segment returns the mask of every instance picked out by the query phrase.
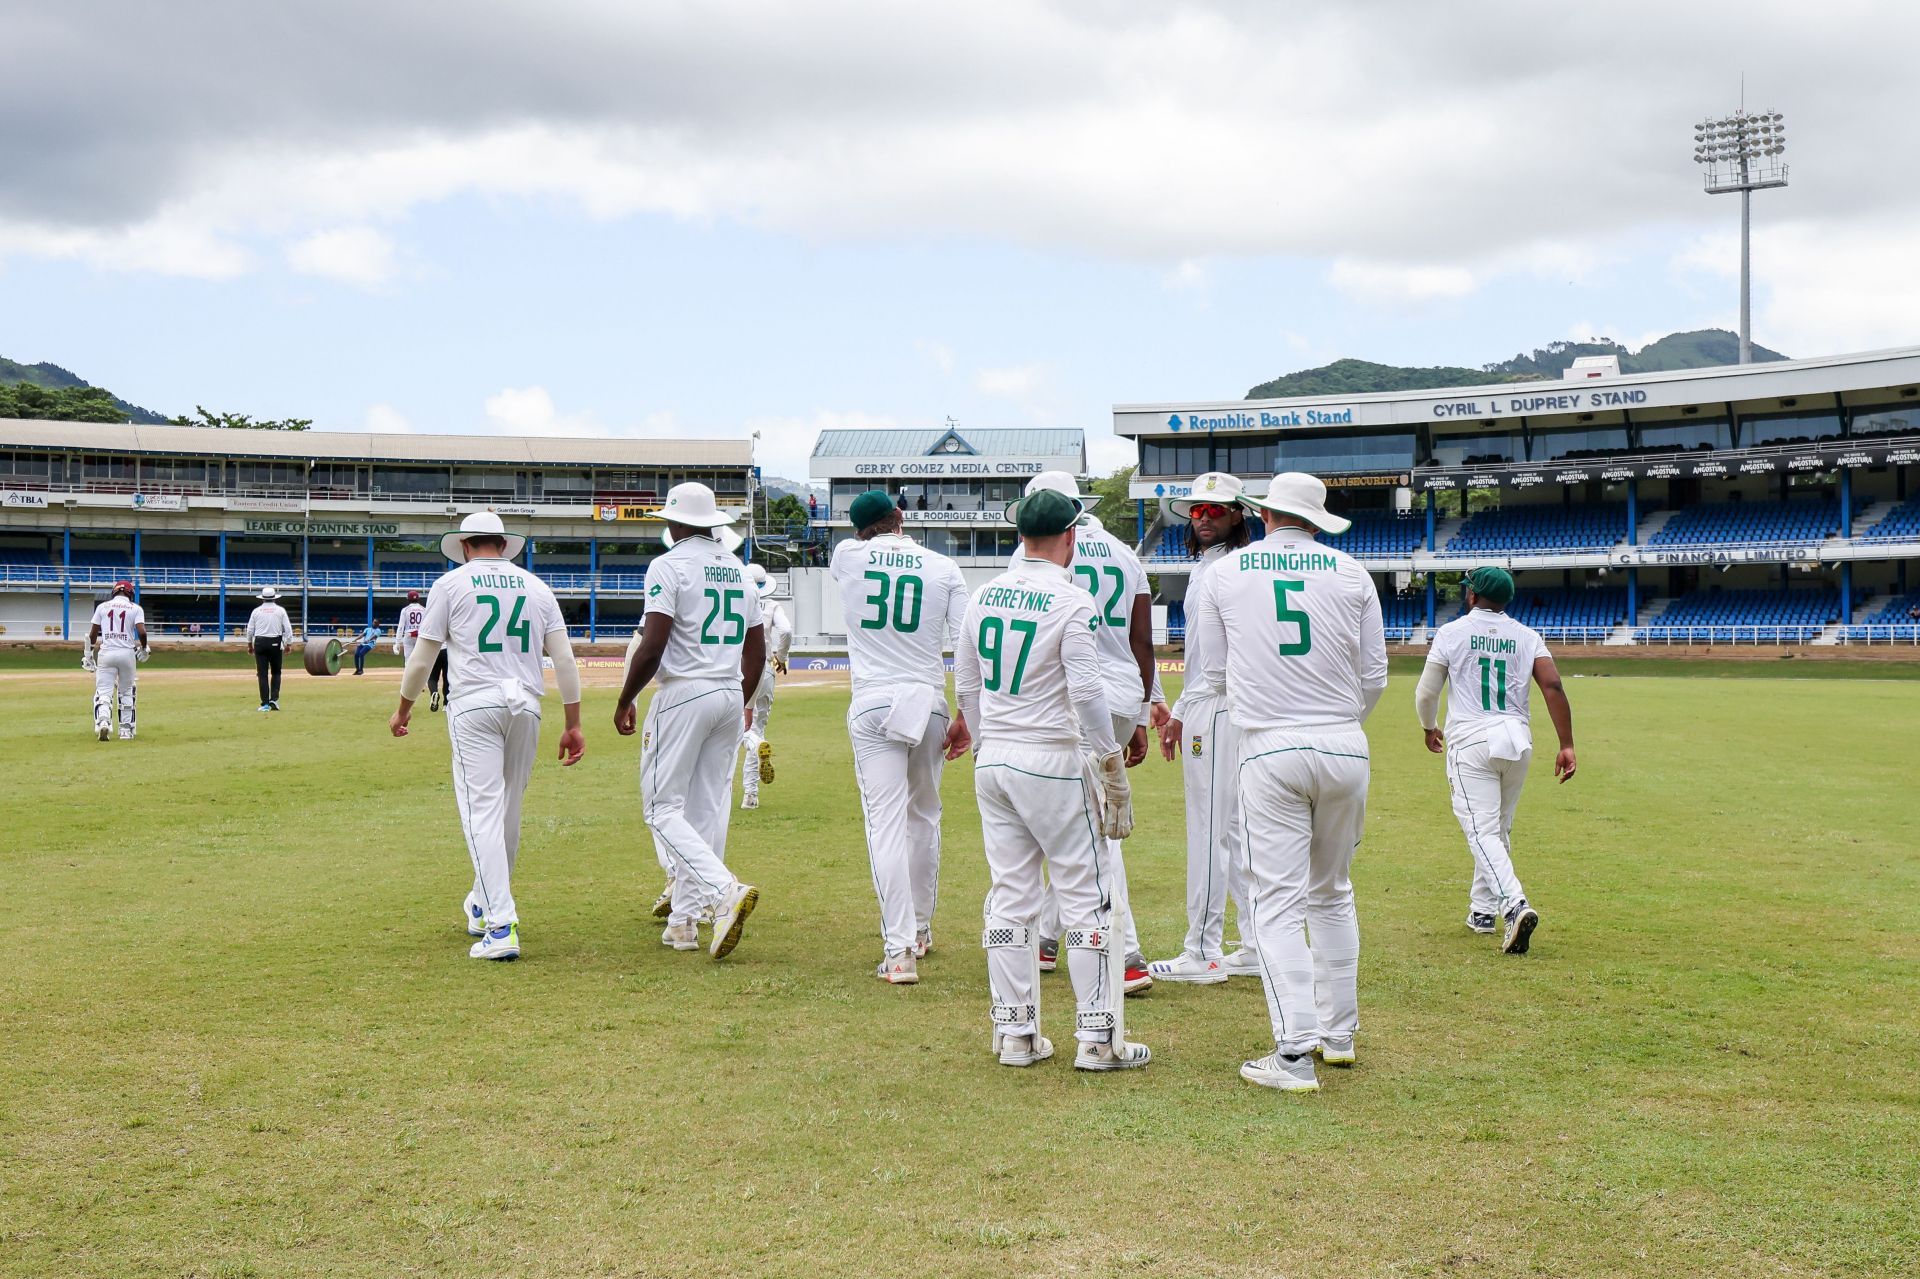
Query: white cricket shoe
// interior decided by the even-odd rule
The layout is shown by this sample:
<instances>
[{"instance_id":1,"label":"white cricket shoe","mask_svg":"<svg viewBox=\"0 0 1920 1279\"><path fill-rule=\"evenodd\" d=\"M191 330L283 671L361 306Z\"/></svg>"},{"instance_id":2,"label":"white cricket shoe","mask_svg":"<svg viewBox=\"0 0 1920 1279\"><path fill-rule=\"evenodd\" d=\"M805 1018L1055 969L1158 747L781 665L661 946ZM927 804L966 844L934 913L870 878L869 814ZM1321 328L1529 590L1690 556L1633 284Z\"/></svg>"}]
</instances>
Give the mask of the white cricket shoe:
<instances>
[{"instance_id":1,"label":"white cricket shoe","mask_svg":"<svg viewBox=\"0 0 1920 1279\"><path fill-rule=\"evenodd\" d=\"M661 933L661 944L677 951L691 951L699 949L697 922L689 921L678 925L670 925Z\"/></svg>"},{"instance_id":2,"label":"white cricket shoe","mask_svg":"<svg viewBox=\"0 0 1920 1279\"><path fill-rule=\"evenodd\" d=\"M468 935L477 938L485 935L487 930L484 918L484 911L474 895L470 892L464 901L462 911L463 921Z\"/></svg>"},{"instance_id":3,"label":"white cricket shoe","mask_svg":"<svg viewBox=\"0 0 1920 1279\"><path fill-rule=\"evenodd\" d=\"M651 912L653 917L659 919L666 919L670 917L674 888L674 880L670 877L666 882L665 886L654 902Z\"/></svg>"},{"instance_id":4,"label":"white cricket shoe","mask_svg":"<svg viewBox=\"0 0 1920 1279\"><path fill-rule=\"evenodd\" d=\"M993 1049L1002 1065L1014 1067L1028 1067L1053 1057L1054 1045L1042 1035L1005 1035L995 1032L993 1039Z\"/></svg>"},{"instance_id":5,"label":"white cricket shoe","mask_svg":"<svg viewBox=\"0 0 1920 1279\"><path fill-rule=\"evenodd\" d=\"M511 924L490 929L469 949L470 958L486 960L514 960L520 957L521 949L517 934L517 925Z\"/></svg>"},{"instance_id":6,"label":"white cricket shoe","mask_svg":"<svg viewBox=\"0 0 1920 1279\"><path fill-rule=\"evenodd\" d=\"M710 956L717 960L729 955L738 944L746 921L757 905L758 891L756 887L736 881L733 887L722 900L715 912L713 939L710 946Z\"/></svg>"},{"instance_id":7,"label":"white cricket shoe","mask_svg":"<svg viewBox=\"0 0 1920 1279\"><path fill-rule=\"evenodd\" d=\"M1147 967L1153 979L1179 983L1205 985L1225 983L1230 978L1221 959L1203 959L1184 952L1174 959L1151 962Z\"/></svg>"},{"instance_id":8,"label":"white cricket shoe","mask_svg":"<svg viewBox=\"0 0 1920 1279\"><path fill-rule=\"evenodd\" d=\"M1260 977L1260 968L1257 953L1243 943L1241 947L1225 955L1221 963L1230 976L1243 976Z\"/></svg>"},{"instance_id":9,"label":"white cricket shoe","mask_svg":"<svg viewBox=\"0 0 1920 1279\"><path fill-rule=\"evenodd\" d=\"M1526 954L1529 948L1531 935L1538 925L1540 917L1534 909L1523 902L1506 915L1502 952L1508 954Z\"/></svg>"},{"instance_id":10,"label":"white cricket shoe","mask_svg":"<svg viewBox=\"0 0 1920 1279\"><path fill-rule=\"evenodd\" d=\"M918 979L916 958L911 952L896 952L888 954L876 970L876 977L891 984L900 985L917 984Z\"/></svg>"},{"instance_id":11,"label":"white cricket shoe","mask_svg":"<svg viewBox=\"0 0 1920 1279\"><path fill-rule=\"evenodd\" d=\"M1151 1061L1151 1052L1145 1045L1123 1040L1117 1052L1110 1043L1081 1041L1078 1046L1074 1063L1074 1069L1093 1071L1110 1071L1142 1068Z\"/></svg>"},{"instance_id":12,"label":"white cricket shoe","mask_svg":"<svg viewBox=\"0 0 1920 1279\"><path fill-rule=\"evenodd\" d=\"M105 742L110 739L112 728L110 722L104 719L96 720L94 727L97 740Z\"/></svg>"},{"instance_id":13,"label":"white cricket shoe","mask_svg":"<svg viewBox=\"0 0 1920 1279\"><path fill-rule=\"evenodd\" d=\"M133 740L135 737L135 730L123 727L119 731L118 736L120 740Z\"/></svg>"},{"instance_id":14,"label":"white cricket shoe","mask_svg":"<svg viewBox=\"0 0 1920 1279\"><path fill-rule=\"evenodd\" d=\"M757 810L760 805L758 795L756 794L743 794L741 805L741 810Z\"/></svg>"},{"instance_id":15,"label":"white cricket shoe","mask_svg":"<svg viewBox=\"0 0 1920 1279\"><path fill-rule=\"evenodd\" d=\"M1332 1036L1324 1036L1314 1052L1325 1065L1352 1066L1356 1059L1353 1036L1336 1037Z\"/></svg>"},{"instance_id":16,"label":"white cricket shoe","mask_svg":"<svg viewBox=\"0 0 1920 1279\"><path fill-rule=\"evenodd\" d=\"M915 959L927 957L932 948L932 935L930 927L917 930L912 950Z\"/></svg>"},{"instance_id":17,"label":"white cricket shoe","mask_svg":"<svg viewBox=\"0 0 1920 1279\"><path fill-rule=\"evenodd\" d=\"M1250 1082L1283 1091L1305 1092L1319 1090L1319 1084L1310 1054L1284 1056L1276 1052L1264 1058L1243 1063L1239 1073Z\"/></svg>"}]
</instances>

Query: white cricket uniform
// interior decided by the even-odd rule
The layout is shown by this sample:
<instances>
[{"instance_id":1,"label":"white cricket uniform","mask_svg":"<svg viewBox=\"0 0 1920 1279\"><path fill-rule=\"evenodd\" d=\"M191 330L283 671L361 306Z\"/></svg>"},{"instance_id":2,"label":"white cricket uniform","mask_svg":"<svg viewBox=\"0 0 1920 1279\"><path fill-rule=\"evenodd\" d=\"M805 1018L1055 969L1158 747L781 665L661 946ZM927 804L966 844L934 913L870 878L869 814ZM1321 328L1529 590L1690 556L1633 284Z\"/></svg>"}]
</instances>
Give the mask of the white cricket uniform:
<instances>
[{"instance_id":1,"label":"white cricket uniform","mask_svg":"<svg viewBox=\"0 0 1920 1279\"><path fill-rule=\"evenodd\" d=\"M917 932L930 929L937 902L942 807L940 793L945 735L949 727L944 651L960 647L960 628L968 602L964 577L953 561L899 534L883 534L864 541L850 539L837 547L829 569L840 590L852 672L852 697L846 718L864 816L871 875L879 903L884 950L893 955L912 948Z\"/></svg>"},{"instance_id":2,"label":"white cricket uniform","mask_svg":"<svg viewBox=\"0 0 1920 1279\"><path fill-rule=\"evenodd\" d=\"M745 577L744 564L707 535L681 539L648 567L646 615L663 614L673 619L643 727L641 773L644 817L674 884L669 926L685 925L722 900L738 881L725 864L732 776L744 718L742 652L746 632L763 624L758 593Z\"/></svg>"},{"instance_id":3,"label":"white cricket uniform","mask_svg":"<svg viewBox=\"0 0 1920 1279\"><path fill-rule=\"evenodd\" d=\"M454 694L446 705L455 799L475 874L473 892L489 929L518 923L511 882L519 845L522 801L537 750L544 679L542 660L548 636L566 628L552 590L530 571L502 558L477 558L443 575L430 587L418 638L443 644Z\"/></svg>"},{"instance_id":4,"label":"white cricket uniform","mask_svg":"<svg viewBox=\"0 0 1920 1279\"><path fill-rule=\"evenodd\" d=\"M762 603L762 620L765 628L766 660L759 685L752 700L753 724L743 732L741 773L744 798L758 801L760 778L757 754L761 742L767 739L774 699L777 673L774 666L774 658L785 661L790 651L793 629L783 606L776 601L767 600Z\"/></svg>"},{"instance_id":5,"label":"white cricket uniform","mask_svg":"<svg viewBox=\"0 0 1920 1279\"><path fill-rule=\"evenodd\" d=\"M137 651L139 647L138 628L144 625L144 607L124 596L116 595L96 606L90 625L101 628L96 657L93 715L96 725L104 721L111 727L117 690L120 733L131 737L136 730Z\"/></svg>"},{"instance_id":6,"label":"white cricket uniform","mask_svg":"<svg viewBox=\"0 0 1920 1279\"><path fill-rule=\"evenodd\" d=\"M1551 656L1541 635L1503 612L1477 608L1439 628L1428 653L1428 666L1438 666L1450 685L1446 731L1446 765L1453 807L1474 860L1469 910L1498 918L1527 899L1511 863L1511 828L1532 755L1529 696L1534 661Z\"/></svg>"},{"instance_id":7,"label":"white cricket uniform","mask_svg":"<svg viewBox=\"0 0 1920 1279\"><path fill-rule=\"evenodd\" d=\"M1075 527L1074 554L1067 568L1076 584L1086 590L1095 601L1098 626L1096 637L1101 672L1115 737L1124 748L1137 726L1147 723L1152 693L1158 690L1157 670L1150 688L1143 680L1131 647L1130 630L1133 602L1139 596L1151 596L1145 570L1132 549L1106 531L1096 521L1086 520ZM1114 875L1121 883L1121 891L1116 895L1114 925L1129 957L1141 951L1128 895L1124 892L1125 870L1121 840L1108 840ZM1055 940L1061 935L1061 914L1056 897L1049 892L1040 925L1044 939ZM1017 548L1009 568L1018 563L1023 553Z\"/></svg>"},{"instance_id":8,"label":"white cricket uniform","mask_svg":"<svg viewBox=\"0 0 1920 1279\"><path fill-rule=\"evenodd\" d=\"M1381 609L1376 588L1358 561L1336 549L1320 545L1304 530L1285 528L1223 558L1211 570L1192 625L1206 651L1219 646L1225 657L1230 719L1240 732L1240 779L1248 907L1277 1049L1284 1056L1307 1053L1326 1035L1340 1038L1356 1032L1359 935L1349 870L1363 830L1369 771L1368 744L1362 725L1386 685L1387 667Z\"/></svg>"},{"instance_id":9,"label":"white cricket uniform","mask_svg":"<svg viewBox=\"0 0 1920 1279\"><path fill-rule=\"evenodd\" d=\"M1184 788L1187 841L1187 930L1183 951L1200 960L1223 958L1226 902L1232 896L1243 937L1250 932L1243 871L1244 832L1239 793L1240 740L1229 713L1224 653L1210 650L1189 624L1185 648L1185 675L1181 695L1171 713L1184 730L1179 746ZM1224 545L1204 551L1190 578L1186 598L1187 617L1193 618L1212 569L1229 551Z\"/></svg>"},{"instance_id":10,"label":"white cricket uniform","mask_svg":"<svg viewBox=\"0 0 1920 1279\"><path fill-rule=\"evenodd\" d=\"M978 744L974 781L991 883L983 911L994 1029L1005 1036L1038 1034L1038 932L1047 872L1059 903L1067 961L1078 1007L1076 1038L1108 1043L1120 1027L1122 993L1111 951L1120 941L1110 936L1116 882L1106 842L1099 833L1100 795L1090 758L1117 750L1097 639L1101 625L1094 602L1063 567L1022 555L1010 570L975 592L964 616L955 667L956 693Z\"/></svg>"},{"instance_id":11,"label":"white cricket uniform","mask_svg":"<svg viewBox=\"0 0 1920 1279\"><path fill-rule=\"evenodd\" d=\"M421 633L421 628L426 612L425 604L410 602L401 609L397 620L394 643L394 652L409 657Z\"/></svg>"}]
</instances>

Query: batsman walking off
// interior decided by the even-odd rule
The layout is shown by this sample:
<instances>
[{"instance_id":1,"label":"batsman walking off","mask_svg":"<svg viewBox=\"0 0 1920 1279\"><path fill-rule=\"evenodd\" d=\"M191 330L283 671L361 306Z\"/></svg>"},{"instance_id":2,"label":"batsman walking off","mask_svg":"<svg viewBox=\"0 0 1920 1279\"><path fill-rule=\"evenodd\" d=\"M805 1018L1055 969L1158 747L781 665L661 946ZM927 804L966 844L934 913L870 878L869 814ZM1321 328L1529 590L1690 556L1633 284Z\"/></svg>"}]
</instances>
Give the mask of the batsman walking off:
<instances>
[{"instance_id":1,"label":"batsman walking off","mask_svg":"<svg viewBox=\"0 0 1920 1279\"><path fill-rule=\"evenodd\" d=\"M93 706L94 730L97 740L106 741L112 735L116 693L118 703L120 740L131 740L136 736L137 664L146 661L150 653L142 606L133 599L134 589L130 581L118 581L108 599L95 608L83 652L83 669L95 675Z\"/></svg>"},{"instance_id":2,"label":"batsman walking off","mask_svg":"<svg viewBox=\"0 0 1920 1279\"><path fill-rule=\"evenodd\" d=\"M1453 806L1474 862L1466 927L1479 934L1502 933L1502 951L1511 954L1525 954L1539 920L1511 863L1511 830L1532 755L1528 681L1538 682L1559 740L1553 773L1564 784L1576 771L1571 711L1557 668L1540 634L1504 613L1516 587L1509 571L1485 565L1465 577L1467 613L1438 629L1416 690L1415 705L1429 751L1444 753ZM1437 721L1441 689L1451 684L1445 734Z\"/></svg>"},{"instance_id":3,"label":"batsman walking off","mask_svg":"<svg viewBox=\"0 0 1920 1279\"><path fill-rule=\"evenodd\" d=\"M477 937L468 954L478 960L514 960L522 953L511 881L519 849L522 801L537 749L544 684L542 655L551 657L567 720L557 754L565 767L577 763L584 753L578 670L558 603L546 583L512 561L524 548L524 538L506 533L498 514L478 511L441 539L446 557L462 564L439 578L430 588L420 631L402 674L399 704L389 723L394 737L407 736L411 714L437 658L446 653L459 693L446 707L456 805L476 876L461 913L468 934Z\"/></svg>"},{"instance_id":4,"label":"batsman walking off","mask_svg":"<svg viewBox=\"0 0 1920 1279\"><path fill-rule=\"evenodd\" d=\"M1316 532L1344 533L1351 522L1325 510L1325 484L1304 472L1275 475L1265 498L1242 497L1243 504L1260 512L1269 536L1227 556L1211 570L1195 619L1190 620L1206 652L1224 654L1231 720L1242 733L1240 779L1245 834L1248 907L1276 1047L1269 1056L1243 1064L1240 1074L1251 1082L1292 1092L1318 1089L1312 1052L1332 1064L1352 1064L1358 1020L1357 981L1359 934L1349 869L1363 830L1369 774L1368 742L1362 726L1385 688L1388 672L1380 598L1366 571L1351 556L1315 542Z\"/></svg>"}]
</instances>

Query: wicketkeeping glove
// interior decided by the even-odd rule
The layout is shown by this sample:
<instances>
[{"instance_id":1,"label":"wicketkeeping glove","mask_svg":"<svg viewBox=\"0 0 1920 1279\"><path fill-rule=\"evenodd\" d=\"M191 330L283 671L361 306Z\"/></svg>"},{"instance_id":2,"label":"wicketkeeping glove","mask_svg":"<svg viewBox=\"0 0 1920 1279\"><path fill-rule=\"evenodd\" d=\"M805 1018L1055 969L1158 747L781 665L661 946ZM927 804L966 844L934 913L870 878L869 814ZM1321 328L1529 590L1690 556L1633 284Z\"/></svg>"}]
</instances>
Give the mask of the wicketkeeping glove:
<instances>
[{"instance_id":1,"label":"wicketkeeping glove","mask_svg":"<svg viewBox=\"0 0 1920 1279\"><path fill-rule=\"evenodd\" d=\"M1124 839L1130 835L1134 825L1129 782L1126 777L1123 754L1117 751L1097 759L1097 772L1101 788L1102 810L1102 834L1109 839Z\"/></svg>"},{"instance_id":2,"label":"wicketkeeping glove","mask_svg":"<svg viewBox=\"0 0 1920 1279\"><path fill-rule=\"evenodd\" d=\"M143 646L135 651L136 662L144 664L151 657L151 651L150 646Z\"/></svg>"}]
</instances>

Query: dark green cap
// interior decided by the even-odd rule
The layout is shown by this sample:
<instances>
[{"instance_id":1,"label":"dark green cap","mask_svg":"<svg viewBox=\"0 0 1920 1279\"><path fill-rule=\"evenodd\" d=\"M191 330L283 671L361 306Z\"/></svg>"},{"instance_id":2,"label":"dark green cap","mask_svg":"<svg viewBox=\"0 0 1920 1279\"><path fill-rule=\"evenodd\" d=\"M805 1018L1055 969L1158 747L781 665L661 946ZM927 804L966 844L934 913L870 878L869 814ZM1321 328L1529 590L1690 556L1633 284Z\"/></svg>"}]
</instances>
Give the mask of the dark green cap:
<instances>
[{"instance_id":1,"label":"dark green cap","mask_svg":"<svg viewBox=\"0 0 1920 1279\"><path fill-rule=\"evenodd\" d=\"M862 530L882 520L897 508L893 499L885 491L873 490L858 495L849 506L849 519L855 531Z\"/></svg>"},{"instance_id":2,"label":"dark green cap","mask_svg":"<svg viewBox=\"0 0 1920 1279\"><path fill-rule=\"evenodd\" d=\"M1489 565L1477 568L1466 575L1465 584L1478 597L1497 608L1505 607L1512 599L1516 589L1514 579L1506 569Z\"/></svg>"},{"instance_id":3,"label":"dark green cap","mask_svg":"<svg viewBox=\"0 0 1920 1279\"><path fill-rule=\"evenodd\" d=\"M1060 534L1074 527L1082 515L1082 509L1077 502L1056 491L1041 488L1018 500L1016 526L1021 535L1048 536Z\"/></svg>"}]
</instances>

